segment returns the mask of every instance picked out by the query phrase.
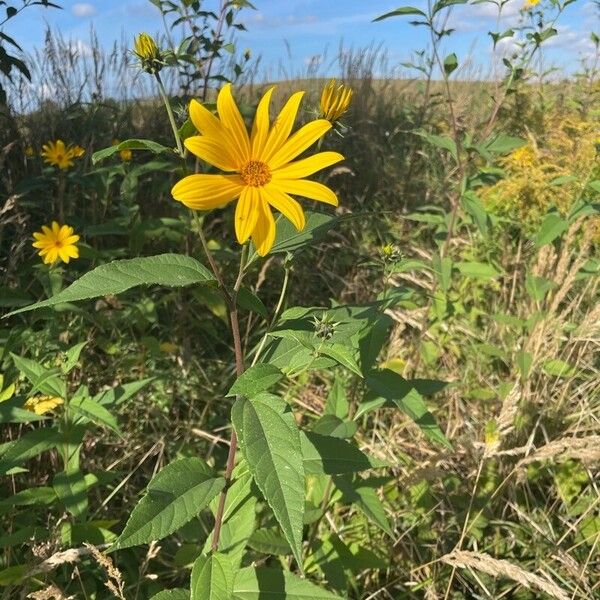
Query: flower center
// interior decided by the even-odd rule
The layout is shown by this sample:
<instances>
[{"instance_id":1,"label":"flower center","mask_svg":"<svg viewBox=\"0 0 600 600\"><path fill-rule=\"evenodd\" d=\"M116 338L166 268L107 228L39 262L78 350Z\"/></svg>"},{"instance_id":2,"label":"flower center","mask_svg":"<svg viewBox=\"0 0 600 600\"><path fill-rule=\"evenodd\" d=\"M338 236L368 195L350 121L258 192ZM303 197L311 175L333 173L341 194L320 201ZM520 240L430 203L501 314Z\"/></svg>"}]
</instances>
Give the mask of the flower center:
<instances>
[{"instance_id":1,"label":"flower center","mask_svg":"<svg viewBox=\"0 0 600 600\"><path fill-rule=\"evenodd\" d=\"M254 187L259 187L269 183L272 177L270 168L266 163L259 161L252 160L247 163L244 166L240 171L240 175L246 185Z\"/></svg>"}]
</instances>

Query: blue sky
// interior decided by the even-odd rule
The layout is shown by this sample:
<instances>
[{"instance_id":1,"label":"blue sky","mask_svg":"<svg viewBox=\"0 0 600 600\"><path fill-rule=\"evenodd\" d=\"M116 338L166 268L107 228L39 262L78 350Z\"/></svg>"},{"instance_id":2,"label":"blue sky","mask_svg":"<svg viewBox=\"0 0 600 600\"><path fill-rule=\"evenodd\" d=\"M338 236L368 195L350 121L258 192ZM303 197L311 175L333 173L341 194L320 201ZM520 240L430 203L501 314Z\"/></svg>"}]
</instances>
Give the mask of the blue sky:
<instances>
[{"instance_id":1,"label":"blue sky","mask_svg":"<svg viewBox=\"0 0 600 600\"><path fill-rule=\"evenodd\" d=\"M276 79L305 72L308 64L326 51L326 60L321 60L320 75L337 75L334 59L341 41L345 47L359 48L373 44L381 44L387 51L390 67L411 59L411 52L427 46L427 37L424 28L410 27L408 18L397 18L378 23L371 22L374 17L402 5L398 0L252 0L258 10L245 12L248 31L239 36L239 49L250 48L254 56L262 55L260 75L267 79ZM139 31L160 32L162 25L158 10L147 0L91 0L84 2L69 0L56 0L65 10L57 10L34 7L8 23L4 30L17 39L28 50L42 46L45 24L55 27L85 51L91 26L96 30L102 43L108 45L122 38L129 40ZM446 43L448 49L457 53L461 64L469 63L483 76L489 75L491 48L488 31L503 29L518 22L522 0L509 0L504 10L506 16L499 28L496 24L496 17L491 3L457 7L451 17L451 24L457 31ZM544 56L547 65L553 64L571 71L576 70L579 57L591 55L593 49L588 34L593 30L600 31L599 12L591 0L578 0L567 8L559 23L559 35L550 41ZM502 51L510 51L510 41L504 41ZM216 0L205 0L205 5L210 8L216 4ZM411 5L422 6L425 0L413 0Z\"/></svg>"}]
</instances>

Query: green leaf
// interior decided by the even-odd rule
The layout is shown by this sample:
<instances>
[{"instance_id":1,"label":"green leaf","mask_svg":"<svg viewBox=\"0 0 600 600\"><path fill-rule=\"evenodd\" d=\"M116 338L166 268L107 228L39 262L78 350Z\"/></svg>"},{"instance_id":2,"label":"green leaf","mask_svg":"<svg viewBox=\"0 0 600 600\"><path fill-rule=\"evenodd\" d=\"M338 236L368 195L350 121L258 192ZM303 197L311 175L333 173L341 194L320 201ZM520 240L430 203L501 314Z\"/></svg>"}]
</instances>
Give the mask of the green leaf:
<instances>
[{"instance_id":1,"label":"green leaf","mask_svg":"<svg viewBox=\"0 0 600 600\"><path fill-rule=\"evenodd\" d=\"M449 289L451 284L451 280L453 263L450 257L441 257L437 255L433 257L432 263L435 273L441 288L443 292L447 292Z\"/></svg>"},{"instance_id":2,"label":"green leaf","mask_svg":"<svg viewBox=\"0 0 600 600\"><path fill-rule=\"evenodd\" d=\"M45 451L53 449L61 440L60 432L53 428L42 427L26 433L14 441L6 445L4 452L0 461L0 475L4 475L13 468L19 466L26 461L35 457Z\"/></svg>"},{"instance_id":3,"label":"green leaf","mask_svg":"<svg viewBox=\"0 0 600 600\"><path fill-rule=\"evenodd\" d=\"M189 591L181 588L175 588L168 590L164 590L152 596L149 600L190 600L190 595Z\"/></svg>"},{"instance_id":4,"label":"green leaf","mask_svg":"<svg viewBox=\"0 0 600 600\"><path fill-rule=\"evenodd\" d=\"M130 139L96 152L92 156L92 163L95 164L111 156L116 153L126 149L135 150L149 150L156 154L173 151L158 143L151 140L139 139Z\"/></svg>"},{"instance_id":5,"label":"green leaf","mask_svg":"<svg viewBox=\"0 0 600 600\"><path fill-rule=\"evenodd\" d=\"M200 555L196 560L193 566L191 576L191 600L230 600L232 596L233 592L234 571L230 560L227 555L220 553L215 553L209 556Z\"/></svg>"},{"instance_id":6,"label":"green leaf","mask_svg":"<svg viewBox=\"0 0 600 600\"><path fill-rule=\"evenodd\" d=\"M333 359L339 364L345 367L362 378L362 372L356 360L354 349L348 346L340 344L322 343L317 346L318 352Z\"/></svg>"},{"instance_id":7,"label":"green leaf","mask_svg":"<svg viewBox=\"0 0 600 600\"><path fill-rule=\"evenodd\" d=\"M183 458L170 463L155 475L148 485L146 494L133 510L124 530L116 542L116 548L126 548L159 540L174 532L200 513L222 489L225 483L223 477L215 477L209 467L200 458Z\"/></svg>"},{"instance_id":8,"label":"green leaf","mask_svg":"<svg viewBox=\"0 0 600 600\"><path fill-rule=\"evenodd\" d=\"M324 474L331 475L352 473L375 468L389 466L386 462L378 459L369 457L354 445L340 438L327 436L312 432L301 432L301 441L305 472L309 474L320 475Z\"/></svg>"},{"instance_id":9,"label":"green leaf","mask_svg":"<svg viewBox=\"0 0 600 600\"><path fill-rule=\"evenodd\" d=\"M326 414L330 414L335 416L342 420L349 416L349 404L342 379L340 377L336 377L329 392L324 410Z\"/></svg>"},{"instance_id":10,"label":"green leaf","mask_svg":"<svg viewBox=\"0 0 600 600\"><path fill-rule=\"evenodd\" d=\"M338 438L352 438L356 433L359 425L354 421L340 419L340 418L330 414L325 414L313 424L313 431L318 434Z\"/></svg>"},{"instance_id":11,"label":"green leaf","mask_svg":"<svg viewBox=\"0 0 600 600\"><path fill-rule=\"evenodd\" d=\"M0 501L0 512L5 508L9 508L15 506L47 505L52 503L57 499L57 495L53 487L41 486L39 487L26 489Z\"/></svg>"},{"instance_id":12,"label":"green leaf","mask_svg":"<svg viewBox=\"0 0 600 600\"><path fill-rule=\"evenodd\" d=\"M558 213L549 213L545 217L535 238L535 244L537 248L541 247L552 242L566 231L569 225L567 221L561 217Z\"/></svg>"},{"instance_id":13,"label":"green leaf","mask_svg":"<svg viewBox=\"0 0 600 600\"><path fill-rule=\"evenodd\" d=\"M524 350L520 350L515 354L515 359L523 380L527 380L532 363L532 355Z\"/></svg>"},{"instance_id":14,"label":"green leaf","mask_svg":"<svg viewBox=\"0 0 600 600\"><path fill-rule=\"evenodd\" d=\"M455 263L456 268L466 277L477 279L491 279L497 277L500 273L490 264L473 261L468 262L461 262Z\"/></svg>"},{"instance_id":15,"label":"green leaf","mask_svg":"<svg viewBox=\"0 0 600 600\"><path fill-rule=\"evenodd\" d=\"M427 437L451 449L451 445L437 424L433 415L429 412L421 395L412 382L403 378L398 374L388 369L372 371L365 379L368 387L376 394L387 401L393 403L416 423Z\"/></svg>"},{"instance_id":16,"label":"green leaf","mask_svg":"<svg viewBox=\"0 0 600 600\"><path fill-rule=\"evenodd\" d=\"M113 405L118 406L120 405L133 396L143 388L154 380L154 378L147 378L141 380L120 385L111 389L103 391L94 396L93 400L99 404L105 406Z\"/></svg>"},{"instance_id":17,"label":"green leaf","mask_svg":"<svg viewBox=\"0 0 600 600\"><path fill-rule=\"evenodd\" d=\"M239 291L236 297L237 304L242 308L249 311L254 312L266 319L268 318L268 311L261 299L246 287L242 287Z\"/></svg>"},{"instance_id":18,"label":"green leaf","mask_svg":"<svg viewBox=\"0 0 600 600\"><path fill-rule=\"evenodd\" d=\"M494 154L503 155L508 153L520 147L524 146L527 142L521 138L513 137L502 134L496 137L488 143L486 144L485 149L489 152Z\"/></svg>"},{"instance_id":19,"label":"green leaf","mask_svg":"<svg viewBox=\"0 0 600 600\"><path fill-rule=\"evenodd\" d=\"M11 352L11 356L16 367L32 384L35 390L39 390L44 394L64 398L66 394L66 389L64 381L61 381L59 370L49 370L33 360L17 356Z\"/></svg>"},{"instance_id":20,"label":"green leaf","mask_svg":"<svg viewBox=\"0 0 600 600\"><path fill-rule=\"evenodd\" d=\"M419 9L411 6L405 6L391 11L373 19L373 22L377 22L393 17L399 16L414 15L418 15L427 18L426 13Z\"/></svg>"},{"instance_id":21,"label":"green leaf","mask_svg":"<svg viewBox=\"0 0 600 600\"><path fill-rule=\"evenodd\" d=\"M107 410L106 408L89 397L82 396L73 398L69 403L69 409L84 418L84 420L90 421L98 425L105 426L120 435L121 433L116 417Z\"/></svg>"},{"instance_id":22,"label":"green leaf","mask_svg":"<svg viewBox=\"0 0 600 600\"><path fill-rule=\"evenodd\" d=\"M24 399L19 397L15 397L0 403L0 424L9 423L21 423L47 420L47 417L43 415L38 415L31 411L21 408Z\"/></svg>"},{"instance_id":23,"label":"green leaf","mask_svg":"<svg viewBox=\"0 0 600 600\"><path fill-rule=\"evenodd\" d=\"M88 342L82 342L77 344L65 352L66 358L61 367L63 373L66 374L70 372L78 363L81 352L87 343Z\"/></svg>"},{"instance_id":24,"label":"green leaf","mask_svg":"<svg viewBox=\"0 0 600 600\"><path fill-rule=\"evenodd\" d=\"M233 600L341 600L341 598L289 572L273 568L259 567L247 567L237 572L235 578Z\"/></svg>"},{"instance_id":25,"label":"green leaf","mask_svg":"<svg viewBox=\"0 0 600 600\"><path fill-rule=\"evenodd\" d=\"M555 282L540 276L535 276L527 272L525 284L525 287L529 295L536 301L542 301L549 291L558 286Z\"/></svg>"},{"instance_id":26,"label":"green leaf","mask_svg":"<svg viewBox=\"0 0 600 600\"><path fill-rule=\"evenodd\" d=\"M457 160L458 156L456 144L450 137L446 136L441 136L433 134L423 131L416 131L415 134L425 139L426 141L435 146L446 150Z\"/></svg>"},{"instance_id":27,"label":"green leaf","mask_svg":"<svg viewBox=\"0 0 600 600\"><path fill-rule=\"evenodd\" d=\"M355 505L374 523L390 536L393 534L382 503L377 494L376 490L366 482L360 479L354 482L345 477L334 477L334 482L336 486L343 494L343 501Z\"/></svg>"},{"instance_id":28,"label":"green leaf","mask_svg":"<svg viewBox=\"0 0 600 600\"><path fill-rule=\"evenodd\" d=\"M464 210L472 217L478 228L483 235L487 235L488 229L488 221L489 219L483 203L477 195L471 191L466 191L461 198L461 204Z\"/></svg>"},{"instance_id":29,"label":"green leaf","mask_svg":"<svg viewBox=\"0 0 600 600\"><path fill-rule=\"evenodd\" d=\"M63 504L68 512L77 518L82 516L86 513L88 505L87 491L88 487L84 476L79 469L66 473L68 472L60 472L56 474L53 480L53 487L56 494Z\"/></svg>"},{"instance_id":30,"label":"green leaf","mask_svg":"<svg viewBox=\"0 0 600 600\"><path fill-rule=\"evenodd\" d=\"M545 373L551 376L567 378L576 376L578 372L576 368L568 363L559 359L552 359L544 362L542 366Z\"/></svg>"},{"instance_id":31,"label":"green leaf","mask_svg":"<svg viewBox=\"0 0 600 600\"><path fill-rule=\"evenodd\" d=\"M100 297L112 294L119 294L133 287L144 285L161 285L171 287L178 287L201 283L209 283L215 280L207 268L193 258L177 254L163 254L158 256L145 257L115 261L100 266L85 274L65 289L48 299L11 312L7 316L62 303L71 302Z\"/></svg>"},{"instance_id":32,"label":"green leaf","mask_svg":"<svg viewBox=\"0 0 600 600\"><path fill-rule=\"evenodd\" d=\"M458 61L457 56L454 52L445 57L443 65L445 73L449 76L453 72L457 69L458 65Z\"/></svg>"},{"instance_id":33,"label":"green leaf","mask_svg":"<svg viewBox=\"0 0 600 600\"><path fill-rule=\"evenodd\" d=\"M240 446L254 479L274 513L293 551L298 564L302 564L301 551L304 508L305 479L299 431L294 416L285 402L276 396L264 393L250 400L243 398L238 399L232 408L232 418L235 429L240 441Z\"/></svg>"},{"instance_id":34,"label":"green leaf","mask_svg":"<svg viewBox=\"0 0 600 600\"><path fill-rule=\"evenodd\" d=\"M235 396L239 395L251 398L262 392L266 391L282 379L284 375L278 368L270 364L263 363L259 363L247 369L235 382L227 394L227 396Z\"/></svg>"},{"instance_id":35,"label":"green leaf","mask_svg":"<svg viewBox=\"0 0 600 600\"><path fill-rule=\"evenodd\" d=\"M275 241L270 253L272 254L276 253L293 252L309 244L313 244L323 238L329 231L340 219L332 215L310 211L305 211L306 215L306 223L305 228L299 233L288 219L280 219L277 224L277 231ZM252 255L251 259L254 259L256 255Z\"/></svg>"},{"instance_id":36,"label":"green leaf","mask_svg":"<svg viewBox=\"0 0 600 600\"><path fill-rule=\"evenodd\" d=\"M282 556L292 554L292 551L286 539L274 530L270 529L259 529L253 533L248 542L249 547L256 551L261 553Z\"/></svg>"}]
</instances>

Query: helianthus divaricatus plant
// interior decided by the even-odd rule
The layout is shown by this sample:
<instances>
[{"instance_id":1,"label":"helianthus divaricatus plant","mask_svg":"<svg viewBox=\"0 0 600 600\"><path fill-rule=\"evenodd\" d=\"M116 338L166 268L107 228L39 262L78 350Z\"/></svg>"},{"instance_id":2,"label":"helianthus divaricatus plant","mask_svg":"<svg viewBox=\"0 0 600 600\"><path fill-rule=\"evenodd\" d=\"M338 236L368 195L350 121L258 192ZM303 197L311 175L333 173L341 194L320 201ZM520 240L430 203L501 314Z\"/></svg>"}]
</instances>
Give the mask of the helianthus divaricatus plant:
<instances>
[{"instance_id":1,"label":"helianthus divaricatus plant","mask_svg":"<svg viewBox=\"0 0 600 600\"><path fill-rule=\"evenodd\" d=\"M65 170L73 166L75 158L80 158L86 152L83 148L77 145L71 145L67 146L63 141L59 139L54 142L51 141L43 145L41 155L46 163L57 167L62 170Z\"/></svg>"},{"instance_id":2,"label":"helianthus divaricatus plant","mask_svg":"<svg viewBox=\"0 0 600 600\"><path fill-rule=\"evenodd\" d=\"M35 240L32 244L34 248L39 249L38 254L42 257L44 264L52 264L61 259L65 263L69 263L70 259L79 257L79 250L76 244L81 236L74 234L73 227L66 225L60 225L54 220L50 226L42 225L42 231L32 234Z\"/></svg>"},{"instance_id":3,"label":"helianthus divaricatus plant","mask_svg":"<svg viewBox=\"0 0 600 600\"><path fill-rule=\"evenodd\" d=\"M221 89L217 99L218 118L195 99L190 102L190 117L200 135L185 139L185 147L199 158L221 170L222 174L194 174L181 179L172 189L173 197L191 209L204 210L220 208L237 199L235 214L235 229L237 240L241 245L251 238L260 256L266 255L272 249L276 230L272 209L279 211L300 231L305 227L305 216L302 208L292 194L335 206L339 204L336 194L327 186L305 178L342 160L343 156L336 152L320 152L299 160L294 160L329 131L333 124L324 118L311 121L292 133L293 127L304 92L297 92L290 97L275 120L271 123L269 111L273 88L269 89L259 102L250 136L232 94L231 83Z\"/></svg>"}]
</instances>

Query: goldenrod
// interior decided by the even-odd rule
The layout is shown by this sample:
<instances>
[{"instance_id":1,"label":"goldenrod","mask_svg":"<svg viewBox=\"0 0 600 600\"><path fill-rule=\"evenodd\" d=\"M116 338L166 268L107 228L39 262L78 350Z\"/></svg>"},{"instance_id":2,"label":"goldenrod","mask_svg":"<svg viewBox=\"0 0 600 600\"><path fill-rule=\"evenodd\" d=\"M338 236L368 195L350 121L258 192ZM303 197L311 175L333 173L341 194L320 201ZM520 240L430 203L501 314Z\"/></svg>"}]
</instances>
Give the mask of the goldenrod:
<instances>
[{"instance_id":1,"label":"goldenrod","mask_svg":"<svg viewBox=\"0 0 600 600\"><path fill-rule=\"evenodd\" d=\"M310 122L291 134L300 103L305 92L297 92L291 96L271 126L269 115L269 106L274 87L269 89L259 102L250 137L232 94L231 83L221 89L217 99L218 118L194 99L190 104L190 118L201 135L187 138L184 143L191 153L229 174L196 174L185 177L172 188L173 197L188 207L199 211L223 207L228 203L239 198L235 212L235 230L238 242L242 245L251 237L260 256L267 254L273 245L276 229L271 207L277 210L289 219L299 231L305 227L305 217L301 205L289 193L338 206L337 195L324 184L302 179L342 160L344 156L335 152L322 152L297 161L291 162L326 133L332 126L328 120L320 119Z\"/></svg>"},{"instance_id":2,"label":"goldenrod","mask_svg":"<svg viewBox=\"0 0 600 600\"><path fill-rule=\"evenodd\" d=\"M353 93L352 89L342 83L336 87L336 80L332 79L322 90L320 105L320 116L325 119L333 123L337 122L344 115L348 109L352 98Z\"/></svg>"},{"instance_id":3,"label":"goldenrod","mask_svg":"<svg viewBox=\"0 0 600 600\"><path fill-rule=\"evenodd\" d=\"M29 398L24 404L23 407L28 410L38 415L42 415L50 411L63 404L64 400L59 397L44 395Z\"/></svg>"},{"instance_id":4,"label":"goldenrod","mask_svg":"<svg viewBox=\"0 0 600 600\"><path fill-rule=\"evenodd\" d=\"M41 155L46 163L57 167L62 170L66 170L74 165L74 161L73 159L81 157L86 151L80 146L66 146L62 140L59 139L54 142L51 141L43 145Z\"/></svg>"},{"instance_id":5,"label":"goldenrod","mask_svg":"<svg viewBox=\"0 0 600 600\"><path fill-rule=\"evenodd\" d=\"M60 259L65 263L69 263L70 259L79 257L79 250L76 244L81 237L74 234L73 228L67 225L60 226L56 221L53 221L50 227L44 225L41 232L37 232L33 234L35 240L32 245L39 250L38 254L42 257L45 264L52 264Z\"/></svg>"}]
</instances>

